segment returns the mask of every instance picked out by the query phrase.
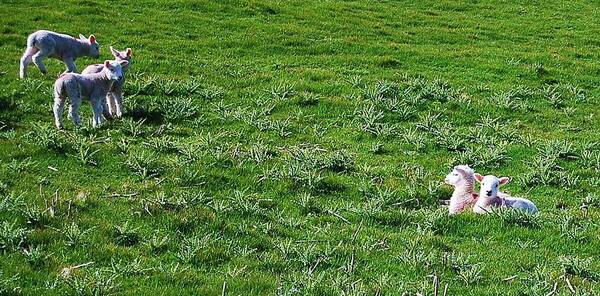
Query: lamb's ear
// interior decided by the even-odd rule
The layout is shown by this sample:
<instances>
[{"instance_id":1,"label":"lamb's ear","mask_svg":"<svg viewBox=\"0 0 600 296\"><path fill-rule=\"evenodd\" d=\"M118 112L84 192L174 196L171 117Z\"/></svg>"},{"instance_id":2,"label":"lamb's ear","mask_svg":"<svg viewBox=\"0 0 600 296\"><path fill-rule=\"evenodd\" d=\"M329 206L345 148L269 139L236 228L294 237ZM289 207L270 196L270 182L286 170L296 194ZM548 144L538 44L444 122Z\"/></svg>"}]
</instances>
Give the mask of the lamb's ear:
<instances>
[{"instance_id":1,"label":"lamb's ear","mask_svg":"<svg viewBox=\"0 0 600 296\"><path fill-rule=\"evenodd\" d=\"M500 185L504 185L508 183L509 183L510 179L509 177L502 177L500 178L499 179L499 183Z\"/></svg>"},{"instance_id":2,"label":"lamb's ear","mask_svg":"<svg viewBox=\"0 0 600 296\"><path fill-rule=\"evenodd\" d=\"M132 56L132 50L131 48L127 48L126 51L126 56L128 57Z\"/></svg>"},{"instance_id":3,"label":"lamb's ear","mask_svg":"<svg viewBox=\"0 0 600 296\"><path fill-rule=\"evenodd\" d=\"M111 67L111 62L109 60L105 60L104 65L104 67L109 68Z\"/></svg>"},{"instance_id":4,"label":"lamb's ear","mask_svg":"<svg viewBox=\"0 0 600 296\"><path fill-rule=\"evenodd\" d=\"M483 179L483 176L481 174L477 173L474 174L476 180L477 180L480 184Z\"/></svg>"},{"instance_id":5,"label":"lamb's ear","mask_svg":"<svg viewBox=\"0 0 600 296\"><path fill-rule=\"evenodd\" d=\"M110 45L110 50L114 57L121 57L121 54L111 46Z\"/></svg>"},{"instance_id":6,"label":"lamb's ear","mask_svg":"<svg viewBox=\"0 0 600 296\"><path fill-rule=\"evenodd\" d=\"M126 67L129 63L127 60L123 60L119 62L122 67Z\"/></svg>"},{"instance_id":7,"label":"lamb's ear","mask_svg":"<svg viewBox=\"0 0 600 296\"><path fill-rule=\"evenodd\" d=\"M96 37L94 35L90 35L89 40L90 43L93 44L96 42Z\"/></svg>"},{"instance_id":8,"label":"lamb's ear","mask_svg":"<svg viewBox=\"0 0 600 296\"><path fill-rule=\"evenodd\" d=\"M84 35L80 34L79 35L79 39L82 40L87 40L87 39Z\"/></svg>"}]
</instances>

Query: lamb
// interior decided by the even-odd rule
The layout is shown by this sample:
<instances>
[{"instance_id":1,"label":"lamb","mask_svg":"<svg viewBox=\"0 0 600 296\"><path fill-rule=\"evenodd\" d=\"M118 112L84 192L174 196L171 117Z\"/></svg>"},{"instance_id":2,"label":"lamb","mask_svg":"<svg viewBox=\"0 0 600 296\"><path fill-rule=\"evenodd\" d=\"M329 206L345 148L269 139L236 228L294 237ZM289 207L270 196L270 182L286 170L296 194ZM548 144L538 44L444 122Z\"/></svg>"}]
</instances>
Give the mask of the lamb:
<instances>
[{"instance_id":1,"label":"lamb","mask_svg":"<svg viewBox=\"0 0 600 296\"><path fill-rule=\"evenodd\" d=\"M125 81L124 75L120 80L114 82L104 101L104 107L103 114L108 118L116 117L118 118L122 117L123 101L123 88ZM125 61L131 62L132 51L130 47L123 51L115 50L111 45L110 50L114 57L116 62ZM82 74L88 74L101 72L103 68L103 64L96 64L86 67L82 72ZM129 67L128 65L123 67L123 72L125 73Z\"/></svg>"},{"instance_id":2,"label":"lamb","mask_svg":"<svg viewBox=\"0 0 600 296\"><path fill-rule=\"evenodd\" d=\"M478 197L478 194L473 192L475 180L474 171L467 165L460 165L454 167L453 171L448 174L445 179L446 184L454 186L455 188L450 200L449 209L449 214L456 214L462 212L466 207L475 203Z\"/></svg>"},{"instance_id":3,"label":"lamb","mask_svg":"<svg viewBox=\"0 0 600 296\"><path fill-rule=\"evenodd\" d=\"M511 179L507 177L496 178L498 177L491 175L483 176L476 173L475 178L481 185L479 197L473 209L474 213L483 214L490 212L495 207L504 207L526 211L532 214L539 212L534 203L527 199L517 197L513 197L505 193L499 192L499 186L507 184Z\"/></svg>"},{"instance_id":4,"label":"lamb","mask_svg":"<svg viewBox=\"0 0 600 296\"><path fill-rule=\"evenodd\" d=\"M67 68L67 72L76 72L75 60L79 57L84 56L90 56L96 58L100 57L99 46L94 35L91 35L87 38L80 34L79 39L67 35L45 30L39 30L29 35L27 39L27 47L20 61L20 78L24 80L27 76L27 68L31 61L39 68L42 74L47 74L47 69L43 62L43 58L50 57L62 60L65 64Z\"/></svg>"},{"instance_id":5,"label":"lamb","mask_svg":"<svg viewBox=\"0 0 600 296\"><path fill-rule=\"evenodd\" d=\"M81 121L78 114L78 110L81 104L82 97L88 98L92 106L93 114L93 127L97 127L101 123L102 117L104 99L115 81L122 79L123 74L122 67L127 66L128 61L120 61L120 62L105 60L102 71L98 73L88 74L64 73L56 80L54 90L54 103L53 110L55 119L55 123L58 129L62 129L61 115L64 108L65 98L70 98L69 114L75 124L79 125Z\"/></svg>"}]
</instances>

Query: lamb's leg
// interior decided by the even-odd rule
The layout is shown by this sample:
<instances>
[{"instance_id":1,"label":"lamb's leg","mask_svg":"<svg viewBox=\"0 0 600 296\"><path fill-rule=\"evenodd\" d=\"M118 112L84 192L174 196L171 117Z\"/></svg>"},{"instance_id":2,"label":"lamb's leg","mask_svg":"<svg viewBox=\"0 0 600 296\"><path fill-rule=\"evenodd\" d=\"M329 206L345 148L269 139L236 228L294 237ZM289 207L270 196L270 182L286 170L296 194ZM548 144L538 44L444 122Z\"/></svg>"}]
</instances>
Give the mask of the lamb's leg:
<instances>
[{"instance_id":1,"label":"lamb's leg","mask_svg":"<svg viewBox=\"0 0 600 296\"><path fill-rule=\"evenodd\" d=\"M44 49L40 49L37 53L33 55L33 61L35 65L39 68L42 74L46 74L47 73L47 69L43 62L43 59L47 57L51 52L50 50L43 48Z\"/></svg>"},{"instance_id":2,"label":"lamb's leg","mask_svg":"<svg viewBox=\"0 0 600 296\"><path fill-rule=\"evenodd\" d=\"M105 119L107 119L108 120L113 118L109 102L111 98L110 97L110 93L108 93L106 97L104 99L102 104L103 106L102 114L104 115Z\"/></svg>"},{"instance_id":3,"label":"lamb's leg","mask_svg":"<svg viewBox=\"0 0 600 296\"><path fill-rule=\"evenodd\" d=\"M122 95L122 91L117 91L113 93L113 94L116 112L116 117L121 119L122 115L123 102Z\"/></svg>"},{"instance_id":4,"label":"lamb's leg","mask_svg":"<svg viewBox=\"0 0 600 296\"><path fill-rule=\"evenodd\" d=\"M95 99L90 98L90 103L92 104L93 118L93 126L94 128L98 127L101 123L102 121L103 103L103 99L101 98L93 98Z\"/></svg>"},{"instance_id":5,"label":"lamb's leg","mask_svg":"<svg viewBox=\"0 0 600 296\"><path fill-rule=\"evenodd\" d=\"M70 58L64 58L63 61L65 63L66 67L66 72L69 72L76 73L76 66L74 62L74 59L69 57Z\"/></svg>"},{"instance_id":6,"label":"lamb's leg","mask_svg":"<svg viewBox=\"0 0 600 296\"><path fill-rule=\"evenodd\" d=\"M108 112L109 113L111 118L115 116L116 112L115 101L114 96L112 91L111 91L107 93L105 103L105 107Z\"/></svg>"},{"instance_id":7,"label":"lamb's leg","mask_svg":"<svg viewBox=\"0 0 600 296\"><path fill-rule=\"evenodd\" d=\"M65 102L65 100L64 96L60 95L56 95L54 99L54 104L53 109L55 121L55 124L58 129L62 129L63 127L61 119L61 115L63 111Z\"/></svg>"},{"instance_id":8,"label":"lamb's leg","mask_svg":"<svg viewBox=\"0 0 600 296\"><path fill-rule=\"evenodd\" d=\"M78 111L81 105L82 100L80 95L78 91L76 95L71 95L70 93L69 97L71 102L69 108L69 112L71 119L75 125L79 125L81 124L81 120Z\"/></svg>"},{"instance_id":9,"label":"lamb's leg","mask_svg":"<svg viewBox=\"0 0 600 296\"><path fill-rule=\"evenodd\" d=\"M27 68L30 63L31 63L33 55L37 53L37 48L33 47L27 47L27 48L24 53L20 60L20 78L24 80L27 76Z\"/></svg>"}]
</instances>

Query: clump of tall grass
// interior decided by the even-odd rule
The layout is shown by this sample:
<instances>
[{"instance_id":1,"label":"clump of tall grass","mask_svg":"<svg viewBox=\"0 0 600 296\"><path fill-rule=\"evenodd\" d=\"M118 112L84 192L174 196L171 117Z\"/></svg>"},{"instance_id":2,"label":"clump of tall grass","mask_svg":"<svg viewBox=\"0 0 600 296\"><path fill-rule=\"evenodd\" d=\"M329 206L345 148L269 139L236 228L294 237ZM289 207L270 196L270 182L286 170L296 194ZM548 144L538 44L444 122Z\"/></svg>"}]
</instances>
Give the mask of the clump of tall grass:
<instances>
[{"instance_id":1,"label":"clump of tall grass","mask_svg":"<svg viewBox=\"0 0 600 296\"><path fill-rule=\"evenodd\" d=\"M120 274L116 274L104 269L96 269L92 270L87 270L83 272L74 274L60 278L61 284L65 285L70 293L76 295L111 295L117 292L122 285L119 280Z\"/></svg>"},{"instance_id":2,"label":"clump of tall grass","mask_svg":"<svg viewBox=\"0 0 600 296\"><path fill-rule=\"evenodd\" d=\"M19 283L21 279L18 273L11 276L5 276L3 271L1 269L0 271L0 295L20 295L22 291L22 289L19 285Z\"/></svg>"},{"instance_id":3,"label":"clump of tall grass","mask_svg":"<svg viewBox=\"0 0 600 296\"><path fill-rule=\"evenodd\" d=\"M165 119L170 122L174 122L181 121L187 119L193 118L199 112L199 107L197 103L192 99L188 97L173 97L166 100L162 100L159 107L162 114Z\"/></svg>"},{"instance_id":4,"label":"clump of tall grass","mask_svg":"<svg viewBox=\"0 0 600 296\"><path fill-rule=\"evenodd\" d=\"M127 158L126 163L132 172L137 175L143 179L153 178L159 176L163 172L163 168L162 164L158 161L155 153L149 150L144 149L139 151L130 152Z\"/></svg>"},{"instance_id":5,"label":"clump of tall grass","mask_svg":"<svg viewBox=\"0 0 600 296\"><path fill-rule=\"evenodd\" d=\"M25 134L24 137L27 141L34 145L38 146L42 148L54 151L60 153L65 153L69 150L70 146L65 134L60 132L53 126L50 124L36 123L32 125L31 131Z\"/></svg>"},{"instance_id":6,"label":"clump of tall grass","mask_svg":"<svg viewBox=\"0 0 600 296\"><path fill-rule=\"evenodd\" d=\"M533 214L529 212L517 209L507 208L496 208L492 212L501 222L504 226L508 226L512 225L529 227L533 228L537 228L541 226L541 222L539 214Z\"/></svg>"},{"instance_id":7,"label":"clump of tall grass","mask_svg":"<svg viewBox=\"0 0 600 296\"><path fill-rule=\"evenodd\" d=\"M14 251L20 248L27 242L27 238L31 231L24 228L18 226L17 221L12 222L4 221L0 223L0 250L10 251Z\"/></svg>"},{"instance_id":8,"label":"clump of tall grass","mask_svg":"<svg viewBox=\"0 0 600 296\"><path fill-rule=\"evenodd\" d=\"M463 256L459 254L454 254L451 256L449 261L453 270L456 274L458 278L468 286L474 284L481 282L484 278L484 273L485 267L482 262L478 262L474 263Z\"/></svg>"}]
</instances>

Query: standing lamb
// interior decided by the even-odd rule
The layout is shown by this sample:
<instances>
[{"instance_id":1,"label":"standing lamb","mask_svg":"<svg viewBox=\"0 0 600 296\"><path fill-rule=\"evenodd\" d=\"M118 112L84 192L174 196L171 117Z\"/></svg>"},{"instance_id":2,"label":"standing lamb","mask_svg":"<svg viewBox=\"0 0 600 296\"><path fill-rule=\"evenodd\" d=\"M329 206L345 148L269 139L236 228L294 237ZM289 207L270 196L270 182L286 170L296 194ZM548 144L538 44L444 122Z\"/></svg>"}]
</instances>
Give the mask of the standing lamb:
<instances>
[{"instance_id":1,"label":"standing lamb","mask_svg":"<svg viewBox=\"0 0 600 296\"><path fill-rule=\"evenodd\" d=\"M490 212L495 207L505 207L527 211L533 214L538 212L538 211L534 203L529 200L522 198L509 196L508 194L499 192L499 186L507 184L511 179L507 177L496 178L498 177L491 175L483 176L476 173L475 178L481 185L479 197L473 209L474 213L483 214Z\"/></svg>"},{"instance_id":2,"label":"standing lamb","mask_svg":"<svg viewBox=\"0 0 600 296\"><path fill-rule=\"evenodd\" d=\"M474 204L477 200L478 194L473 192L475 180L474 171L467 165L460 165L454 167L453 171L448 174L445 179L445 183L454 186L455 188L451 197L449 207L449 214L456 214L461 212L468 206Z\"/></svg>"},{"instance_id":3,"label":"standing lamb","mask_svg":"<svg viewBox=\"0 0 600 296\"><path fill-rule=\"evenodd\" d=\"M108 92L111 88L114 82L123 78L122 67L127 65L129 61L124 61L118 62L108 60L104 62L102 71L98 73L88 74L64 73L56 80L54 90L55 98L53 110L57 128L61 129L63 126L61 120L61 116L67 96L70 100L69 114L75 124L79 125L81 121L78 114L78 110L81 104L82 97L89 99L93 112L93 126L96 127L102 122L103 103Z\"/></svg>"},{"instance_id":4,"label":"standing lamb","mask_svg":"<svg viewBox=\"0 0 600 296\"><path fill-rule=\"evenodd\" d=\"M123 104L123 88L125 81L124 75L122 78L114 82L106 97L104 104L103 114L108 118L116 117L119 118L122 116ZM117 62L126 61L131 62L132 51L129 47L124 51L115 50L111 45L110 49ZM82 74L88 74L101 72L103 68L103 64L95 64L87 66L82 72ZM123 66L123 73L125 74L130 65Z\"/></svg>"},{"instance_id":5,"label":"standing lamb","mask_svg":"<svg viewBox=\"0 0 600 296\"><path fill-rule=\"evenodd\" d=\"M79 39L67 35L45 30L38 30L27 37L27 47L20 61L20 78L24 80L27 76L27 68L31 61L40 69L41 73L46 74L47 70L43 62L43 58L50 57L62 60L65 64L67 68L67 72L76 72L75 60L79 57L84 56L90 56L95 58L99 58L99 46L94 35L91 35L87 38L81 34Z\"/></svg>"}]
</instances>

